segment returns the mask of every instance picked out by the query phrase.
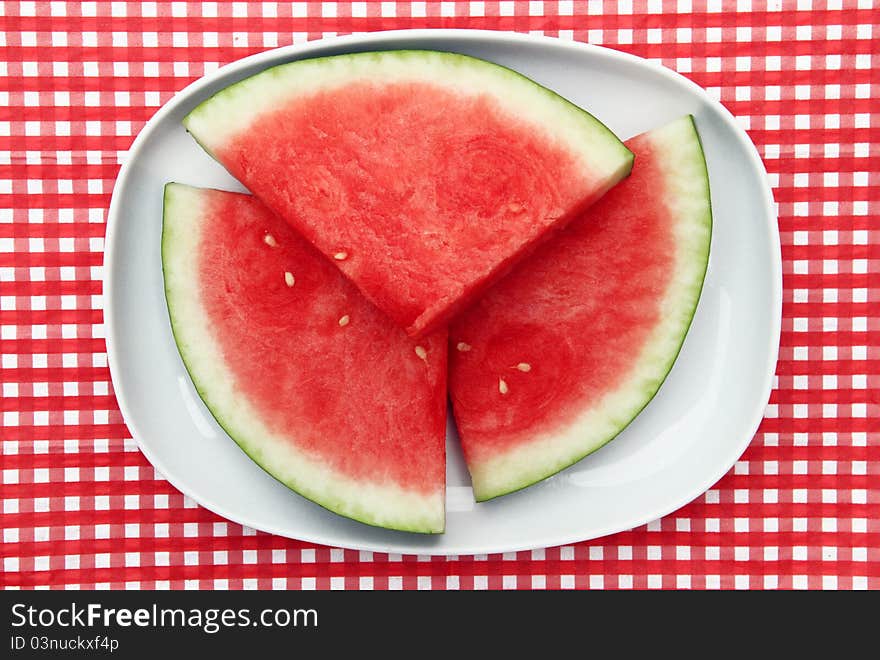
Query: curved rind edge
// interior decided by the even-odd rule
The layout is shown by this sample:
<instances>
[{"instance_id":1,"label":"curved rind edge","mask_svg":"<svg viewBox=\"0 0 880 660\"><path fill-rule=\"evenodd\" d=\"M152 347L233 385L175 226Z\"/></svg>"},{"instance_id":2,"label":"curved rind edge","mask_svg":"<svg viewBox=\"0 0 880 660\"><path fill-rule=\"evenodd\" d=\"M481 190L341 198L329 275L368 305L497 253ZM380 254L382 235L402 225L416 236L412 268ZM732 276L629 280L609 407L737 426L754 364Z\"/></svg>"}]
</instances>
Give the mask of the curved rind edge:
<instances>
[{"instance_id":1,"label":"curved rind edge","mask_svg":"<svg viewBox=\"0 0 880 660\"><path fill-rule=\"evenodd\" d=\"M269 78L282 76L304 66L313 66L331 61L390 58L391 54L398 59L414 57L427 58L441 58L458 64L463 63L494 69L548 97L556 104L591 124L596 134L604 136L606 148L616 151L621 160L613 170L628 173L633 161L633 155L617 135L595 116L554 91L509 67L476 57L448 51L420 49L403 49L399 50L381 50L313 57L280 64L269 67L220 90L191 110L182 120L183 125L201 147L216 160L215 154L206 137L210 131L206 130L213 122L207 116L213 113L219 116L219 121L228 122L229 118L224 107L239 94L249 96L249 88L254 87ZM261 113L254 104L249 104L251 108L251 121ZM275 107L272 103L266 103L267 112ZM243 130L244 126L239 126L237 130Z\"/></svg>"},{"instance_id":2,"label":"curved rind edge","mask_svg":"<svg viewBox=\"0 0 880 660\"><path fill-rule=\"evenodd\" d=\"M163 283L171 330L180 355L194 388L207 409L220 427L252 461L268 474L294 492L308 500L334 513L368 525L398 531L425 534L439 534L445 532L445 502L439 503L440 517L424 514L421 521L391 522L372 512L361 509L343 500L335 501L312 494L296 480L278 473L260 460L260 451L249 442L233 431L229 422L211 401L211 397L204 387L200 386L193 374L194 360L181 336L174 309L175 294L168 285L168 265L171 259L173 235L168 217L174 191L182 189L203 190L184 184L169 182L164 186L161 248Z\"/></svg>"},{"instance_id":3,"label":"curved rind edge","mask_svg":"<svg viewBox=\"0 0 880 660\"><path fill-rule=\"evenodd\" d=\"M644 391L645 395L643 402L620 427L611 434L589 445L575 455L553 462L548 468L546 464L535 469L535 463L531 463L531 475L524 478L521 475L513 479L524 479L504 487L486 488L481 484L482 480L475 466L470 466L475 498L479 502L487 501L522 490L551 477L581 460L611 442L631 424L655 397L671 371L680 353L695 316L704 285L709 262L713 221L712 216L708 170L704 153L694 117L689 114L647 133L653 133L683 123L688 123L695 139L696 150L694 154L699 162L705 192L706 212L702 217L693 218L694 224L700 223L707 230L705 244L699 270L699 286L695 288L695 296L675 350L668 360L654 386Z\"/></svg>"}]
</instances>

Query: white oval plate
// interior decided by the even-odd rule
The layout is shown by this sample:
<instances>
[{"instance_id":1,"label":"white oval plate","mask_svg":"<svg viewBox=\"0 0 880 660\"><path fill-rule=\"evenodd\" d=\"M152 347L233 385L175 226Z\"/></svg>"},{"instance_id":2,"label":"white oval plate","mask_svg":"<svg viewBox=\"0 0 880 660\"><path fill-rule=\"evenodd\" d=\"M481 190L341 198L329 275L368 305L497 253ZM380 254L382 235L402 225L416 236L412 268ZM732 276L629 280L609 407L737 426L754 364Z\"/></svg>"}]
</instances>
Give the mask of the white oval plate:
<instances>
[{"instance_id":1,"label":"white oval plate","mask_svg":"<svg viewBox=\"0 0 880 660\"><path fill-rule=\"evenodd\" d=\"M269 51L235 62L185 88L153 117L135 141L117 180L109 213L105 262L105 312L109 362L118 403L130 430L145 455L172 484L209 509L229 519L271 533L328 545L385 552L432 554L489 553L559 545L626 530L668 514L702 494L729 470L753 437L767 404L776 362L781 320L781 255L775 213L765 170L751 142L729 113L694 83L657 64L609 49L511 33L459 30L421 30L377 33L340 38ZM449 436L447 532L441 536L426 536L377 529L334 515L288 490L260 469L225 435L195 393L173 341L164 298L160 256L162 189L168 180L241 191L241 186L189 138L180 121L191 109L220 89L272 65L304 58L357 51L404 48L438 49L463 53L504 64L538 81L591 112L624 139L690 112L695 116L708 161L715 226L709 270L696 316L676 365L655 399L617 439L596 453L542 483L490 502L475 505L451 423Z\"/></svg>"}]
</instances>

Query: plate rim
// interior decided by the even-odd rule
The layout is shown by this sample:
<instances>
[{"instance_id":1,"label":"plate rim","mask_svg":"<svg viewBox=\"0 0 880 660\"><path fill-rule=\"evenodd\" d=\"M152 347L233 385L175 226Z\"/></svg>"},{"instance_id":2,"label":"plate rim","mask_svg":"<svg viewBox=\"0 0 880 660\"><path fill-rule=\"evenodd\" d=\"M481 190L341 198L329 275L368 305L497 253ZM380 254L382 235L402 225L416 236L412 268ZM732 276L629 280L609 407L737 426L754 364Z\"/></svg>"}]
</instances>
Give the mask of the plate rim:
<instances>
[{"instance_id":1,"label":"plate rim","mask_svg":"<svg viewBox=\"0 0 880 660\"><path fill-rule=\"evenodd\" d=\"M616 49L547 36L494 30L451 28L389 30L324 38L302 44L294 44L262 51L231 62L194 81L176 93L146 122L129 148L115 181L107 216L102 274L103 312L107 358L114 394L126 427L145 458L177 490L213 513L238 524L286 538L333 547L377 552L441 556L503 553L560 546L594 539L629 530L666 516L692 502L723 477L743 454L757 433L772 392L780 348L783 288L781 244L776 209L768 174L756 147L730 111L695 82L658 62ZM771 255L771 329L763 384L748 425L750 430L729 453L728 458L684 494L676 497L674 505L666 504L650 511L585 534L574 531L518 544L494 545L490 542L464 547L413 547L405 543L361 542L339 538L294 534L289 530L257 525L192 491L185 483L185 477L172 473L145 441L130 410L120 371L113 310L115 306L111 275L117 247L117 228L123 221L120 208L122 192L128 185L133 163L167 115L222 77L239 70L288 58L301 59L326 48L372 46L382 49L401 39L420 41L443 38L475 43L490 42L508 45L535 43L565 50L578 51L651 68L655 74L694 93L715 108L736 137L751 167L763 182L760 196L765 212L765 230Z\"/></svg>"}]
</instances>

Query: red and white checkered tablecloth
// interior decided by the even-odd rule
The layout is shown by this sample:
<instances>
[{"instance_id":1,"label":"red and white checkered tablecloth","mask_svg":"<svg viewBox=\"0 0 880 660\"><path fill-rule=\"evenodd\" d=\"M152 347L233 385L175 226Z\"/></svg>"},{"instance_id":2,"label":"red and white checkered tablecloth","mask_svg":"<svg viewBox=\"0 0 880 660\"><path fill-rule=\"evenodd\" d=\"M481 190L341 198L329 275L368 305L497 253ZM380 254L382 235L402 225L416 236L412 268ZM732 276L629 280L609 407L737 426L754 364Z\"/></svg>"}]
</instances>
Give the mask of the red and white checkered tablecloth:
<instances>
[{"instance_id":1,"label":"red and white checkered tablecloth","mask_svg":"<svg viewBox=\"0 0 880 660\"><path fill-rule=\"evenodd\" d=\"M2 584L8 588L247 588L338 589L774 588L879 589L880 579L880 158L880 10L869 0L804 0L766 3L755 0L591 0L355 2L84 2L7 0L0 3L0 344L2 351ZM102 253L107 209L120 162L144 122L179 89L222 64L265 49L350 32L423 27L461 27L520 31L600 44L659 61L698 82L736 114L764 157L778 202L785 284L781 351L775 386L760 432L729 474L696 501L660 521L588 543L494 556L426 557L387 555L319 547L245 529L204 510L170 486L136 449L115 402L107 364L102 317Z\"/></svg>"}]
</instances>

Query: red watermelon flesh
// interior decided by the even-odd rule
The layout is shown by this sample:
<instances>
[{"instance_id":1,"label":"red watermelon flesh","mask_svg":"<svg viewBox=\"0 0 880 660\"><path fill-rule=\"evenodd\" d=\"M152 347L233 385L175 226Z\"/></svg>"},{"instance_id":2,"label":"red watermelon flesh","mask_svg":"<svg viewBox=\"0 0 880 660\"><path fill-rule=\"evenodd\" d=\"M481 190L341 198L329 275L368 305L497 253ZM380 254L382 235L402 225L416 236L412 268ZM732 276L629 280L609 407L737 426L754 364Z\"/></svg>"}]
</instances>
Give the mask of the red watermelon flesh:
<instances>
[{"instance_id":1,"label":"red watermelon flesh","mask_svg":"<svg viewBox=\"0 0 880 660\"><path fill-rule=\"evenodd\" d=\"M450 388L454 414L478 501L517 490L553 474L603 445L620 432L655 395L677 356L697 304L707 264L711 229L708 181L700 143L691 117L686 117L627 142L636 157L631 176L496 285L451 324Z\"/></svg>"},{"instance_id":2,"label":"red watermelon flesh","mask_svg":"<svg viewBox=\"0 0 880 660\"><path fill-rule=\"evenodd\" d=\"M166 189L163 229L163 260L167 297L174 334L185 363L203 400L226 431L257 463L283 483L326 508L373 525L423 532L442 532L444 524L446 380L446 334L444 330L414 341L364 298L354 286L282 220L251 196L170 184Z\"/></svg>"},{"instance_id":3,"label":"red watermelon flesh","mask_svg":"<svg viewBox=\"0 0 880 660\"><path fill-rule=\"evenodd\" d=\"M631 155L608 130L588 114L527 79L497 65L458 55L413 50L340 56L295 62L271 69L224 90L189 114L184 123L197 140L250 190L323 252L371 301L414 337L436 328L475 297L543 239L600 196L630 171Z\"/></svg>"}]
</instances>

